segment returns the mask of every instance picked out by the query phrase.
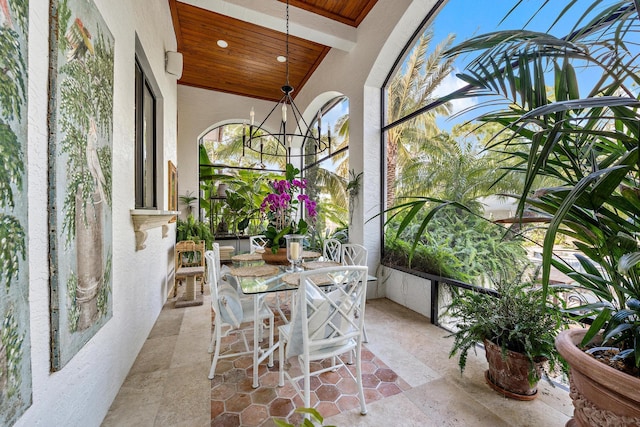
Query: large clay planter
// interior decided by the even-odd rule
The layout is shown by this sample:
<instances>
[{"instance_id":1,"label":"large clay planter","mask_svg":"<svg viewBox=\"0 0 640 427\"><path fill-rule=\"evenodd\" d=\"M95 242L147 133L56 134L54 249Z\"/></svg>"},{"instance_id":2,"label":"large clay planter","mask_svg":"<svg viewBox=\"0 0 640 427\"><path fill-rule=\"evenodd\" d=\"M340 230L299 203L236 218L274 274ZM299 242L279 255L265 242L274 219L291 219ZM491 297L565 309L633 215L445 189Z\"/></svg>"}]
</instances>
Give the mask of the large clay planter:
<instances>
[{"instance_id":1,"label":"large clay planter","mask_svg":"<svg viewBox=\"0 0 640 427\"><path fill-rule=\"evenodd\" d=\"M511 351L507 351L507 358L503 359L500 347L492 342L485 339L484 341L486 357L489 365L489 369L485 374L485 378L487 382L494 390L507 397L519 400L532 400L536 398L537 394L537 382L531 386L528 378L530 367L530 360L523 354ZM536 368L540 376L540 364L536 363Z\"/></svg>"},{"instance_id":2,"label":"large clay planter","mask_svg":"<svg viewBox=\"0 0 640 427\"><path fill-rule=\"evenodd\" d=\"M567 422L566 427L627 426L640 426L640 379L627 374L601 363L577 347L586 333L586 329L570 329L561 332L557 337L555 342L556 348L569 365L570 393L574 406L574 418Z\"/></svg>"},{"instance_id":3,"label":"large clay planter","mask_svg":"<svg viewBox=\"0 0 640 427\"><path fill-rule=\"evenodd\" d=\"M279 248L276 254L273 253L270 247L267 247L262 254L262 257L265 263L275 265L289 265L290 263L287 258L287 252L286 247L282 248Z\"/></svg>"}]
</instances>

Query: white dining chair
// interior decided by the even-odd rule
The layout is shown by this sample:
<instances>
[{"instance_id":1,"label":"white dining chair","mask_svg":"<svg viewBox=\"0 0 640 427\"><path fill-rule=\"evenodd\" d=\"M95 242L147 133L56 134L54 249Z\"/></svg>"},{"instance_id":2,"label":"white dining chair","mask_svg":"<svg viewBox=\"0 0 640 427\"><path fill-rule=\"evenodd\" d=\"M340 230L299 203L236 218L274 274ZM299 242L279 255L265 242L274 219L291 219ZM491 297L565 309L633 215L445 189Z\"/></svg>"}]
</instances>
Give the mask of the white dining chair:
<instances>
[{"instance_id":1,"label":"white dining chair","mask_svg":"<svg viewBox=\"0 0 640 427\"><path fill-rule=\"evenodd\" d=\"M323 245L323 251L322 255L324 261L331 261L341 263L342 249L342 245L340 241L332 238L324 240Z\"/></svg>"},{"instance_id":2,"label":"white dining chair","mask_svg":"<svg viewBox=\"0 0 640 427\"><path fill-rule=\"evenodd\" d=\"M368 250L364 246L357 244L351 243L342 244L342 253L341 257L343 265L357 265L366 266L368 259ZM363 329L363 342L368 343L368 339L365 326Z\"/></svg>"},{"instance_id":3,"label":"white dining chair","mask_svg":"<svg viewBox=\"0 0 640 427\"><path fill-rule=\"evenodd\" d=\"M360 404L360 411L363 416L367 412L363 389L362 378L361 353L368 268L364 266L336 266L300 273L299 284L291 323L279 327L279 385L284 386L285 378L289 380L303 400L305 407L311 407L310 376L342 368L357 382ZM313 281L325 276L334 282L335 289L331 292L325 292ZM343 358L347 353L351 359L351 352L355 353L356 375L347 367ZM286 368L290 359L295 357L300 365L302 375L290 375L297 370ZM312 372L310 368L319 366L310 362L323 360L321 368ZM300 387L299 379L303 379L303 387Z\"/></svg>"},{"instance_id":4,"label":"white dining chair","mask_svg":"<svg viewBox=\"0 0 640 427\"><path fill-rule=\"evenodd\" d=\"M268 242L268 241L265 235L253 235L255 236L250 236L249 243L249 249L250 253L255 253L256 251L261 249L264 250Z\"/></svg>"},{"instance_id":5,"label":"white dining chair","mask_svg":"<svg viewBox=\"0 0 640 427\"><path fill-rule=\"evenodd\" d=\"M341 262L345 265L367 265L368 251L364 246L358 244L352 243L346 243L342 245Z\"/></svg>"},{"instance_id":6,"label":"white dining chair","mask_svg":"<svg viewBox=\"0 0 640 427\"><path fill-rule=\"evenodd\" d=\"M257 314L254 308L254 298L240 298L236 289L229 284L217 281L216 261L214 251L206 251L205 256L211 296L211 306L215 314L214 329L209 348L209 352L214 354L208 378L214 379L216 366L219 359L235 357L243 355L255 355L255 351L250 348L245 334L257 326L261 332L265 321L269 321L266 326L269 330L269 348L272 349L274 344L274 314L266 304L259 304ZM221 347L222 339L232 333L239 333L244 343L244 351L221 353ZM254 356L254 384L257 384L258 372L256 360ZM269 356L268 366L273 366L273 352ZM222 328L228 328L223 335Z\"/></svg>"}]
</instances>

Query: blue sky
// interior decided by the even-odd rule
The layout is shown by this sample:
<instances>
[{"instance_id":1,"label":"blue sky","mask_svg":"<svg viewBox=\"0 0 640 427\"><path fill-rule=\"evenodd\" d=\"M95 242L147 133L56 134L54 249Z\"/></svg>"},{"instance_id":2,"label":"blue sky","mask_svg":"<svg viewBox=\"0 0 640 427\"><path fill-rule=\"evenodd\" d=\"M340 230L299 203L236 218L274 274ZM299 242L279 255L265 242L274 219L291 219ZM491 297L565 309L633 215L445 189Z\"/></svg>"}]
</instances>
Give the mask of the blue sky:
<instances>
[{"instance_id":1,"label":"blue sky","mask_svg":"<svg viewBox=\"0 0 640 427\"><path fill-rule=\"evenodd\" d=\"M521 29L527 24L526 28L533 31L548 32L559 37L569 34L576 18L592 1L579 0L568 16L566 16L549 32L549 28L553 21L548 17L557 17L568 2L564 0L550 0L543 9L544 13L527 22L538 9L544 0L525 0L504 22L500 22L514 4L514 0L450 0L436 17L432 24L435 44L446 38L448 34L452 33L456 34L455 45L474 36L500 29ZM441 86L438 94L443 95L466 85L452 74ZM456 120L439 119L437 124L447 131L454 124L478 116L478 110ZM454 110L459 111L475 104L478 100L466 99L454 102ZM462 71L467 59L463 56L455 62L456 72ZM610 4L611 0L604 3Z\"/></svg>"}]
</instances>

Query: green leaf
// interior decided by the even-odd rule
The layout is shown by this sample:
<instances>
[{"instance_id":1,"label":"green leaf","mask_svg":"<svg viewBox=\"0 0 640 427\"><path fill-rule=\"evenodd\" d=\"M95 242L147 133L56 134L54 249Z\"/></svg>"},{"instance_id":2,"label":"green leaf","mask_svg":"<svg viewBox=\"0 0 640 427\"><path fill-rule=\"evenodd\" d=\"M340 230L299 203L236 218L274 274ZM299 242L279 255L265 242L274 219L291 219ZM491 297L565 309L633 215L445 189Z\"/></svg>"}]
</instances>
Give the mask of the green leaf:
<instances>
[{"instance_id":1,"label":"green leaf","mask_svg":"<svg viewBox=\"0 0 640 427\"><path fill-rule=\"evenodd\" d=\"M640 263L640 251L638 252L624 254L619 260L618 265L618 272L622 274L627 274L632 268Z\"/></svg>"},{"instance_id":2,"label":"green leaf","mask_svg":"<svg viewBox=\"0 0 640 427\"><path fill-rule=\"evenodd\" d=\"M581 346L586 346L600 331L606 323L610 320L611 316L611 310L605 308L600 312L591 325L587 331L581 342Z\"/></svg>"}]
</instances>

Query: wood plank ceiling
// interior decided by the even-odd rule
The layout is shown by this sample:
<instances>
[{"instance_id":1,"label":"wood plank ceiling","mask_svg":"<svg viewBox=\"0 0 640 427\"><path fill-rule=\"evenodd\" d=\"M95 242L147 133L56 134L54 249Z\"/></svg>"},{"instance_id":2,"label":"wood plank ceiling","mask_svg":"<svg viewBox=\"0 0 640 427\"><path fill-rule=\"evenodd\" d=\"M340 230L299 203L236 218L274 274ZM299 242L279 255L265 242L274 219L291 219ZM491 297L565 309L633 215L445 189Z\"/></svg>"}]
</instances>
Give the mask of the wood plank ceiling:
<instances>
[{"instance_id":1,"label":"wood plank ceiling","mask_svg":"<svg viewBox=\"0 0 640 427\"><path fill-rule=\"evenodd\" d=\"M261 99L276 101L282 96L281 87L286 83L286 65L276 60L277 56L286 56L286 37L284 33L175 0L169 0L179 50L183 55L183 74L178 83L185 85ZM320 43L289 35L289 82L295 89L293 97L299 92L331 48ZM378 0L290 0L290 5L356 28ZM225 40L228 44L227 49L217 46L217 40Z\"/></svg>"}]
</instances>

